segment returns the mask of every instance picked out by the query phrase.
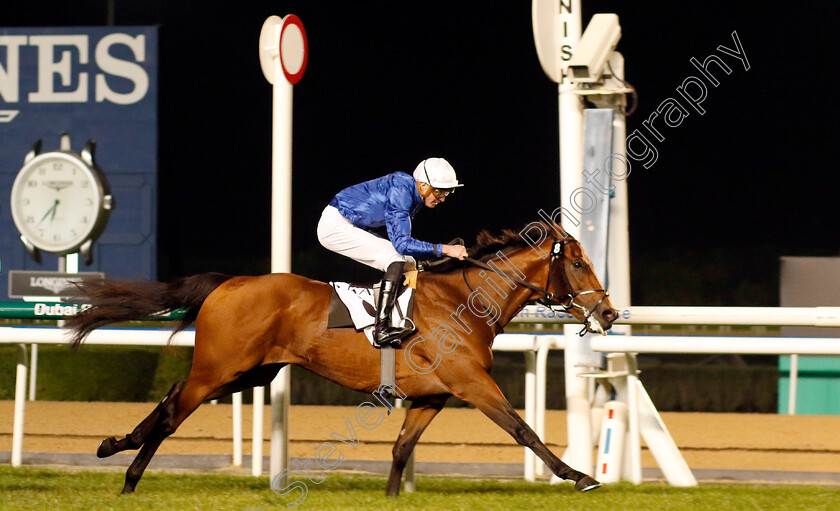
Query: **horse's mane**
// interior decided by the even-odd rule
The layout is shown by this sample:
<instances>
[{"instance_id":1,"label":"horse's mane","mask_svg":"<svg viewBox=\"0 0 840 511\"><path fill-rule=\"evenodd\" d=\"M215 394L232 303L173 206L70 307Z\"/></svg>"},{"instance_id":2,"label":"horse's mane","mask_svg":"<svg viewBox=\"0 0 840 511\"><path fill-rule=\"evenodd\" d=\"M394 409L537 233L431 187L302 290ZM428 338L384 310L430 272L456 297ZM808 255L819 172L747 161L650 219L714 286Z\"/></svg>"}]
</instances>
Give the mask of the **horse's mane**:
<instances>
[{"instance_id":1,"label":"horse's mane","mask_svg":"<svg viewBox=\"0 0 840 511\"><path fill-rule=\"evenodd\" d=\"M476 244L468 249L469 256L474 259L479 259L495 254L499 251L505 252L518 248L523 247L528 245L528 241L524 239L520 231L515 231L508 229L504 229L500 234L494 234L487 230L482 230L476 237ZM426 267L426 270L437 273L444 273L456 270L470 264L469 262L445 258L445 259ZM565 235L565 231L555 224L554 228Z\"/></svg>"},{"instance_id":2,"label":"horse's mane","mask_svg":"<svg viewBox=\"0 0 840 511\"><path fill-rule=\"evenodd\" d=\"M519 232L506 229L496 236L487 230L481 231L476 238L476 244L468 250L471 258L480 259L489 254L495 254L497 251L525 246L527 243L523 238Z\"/></svg>"}]
</instances>

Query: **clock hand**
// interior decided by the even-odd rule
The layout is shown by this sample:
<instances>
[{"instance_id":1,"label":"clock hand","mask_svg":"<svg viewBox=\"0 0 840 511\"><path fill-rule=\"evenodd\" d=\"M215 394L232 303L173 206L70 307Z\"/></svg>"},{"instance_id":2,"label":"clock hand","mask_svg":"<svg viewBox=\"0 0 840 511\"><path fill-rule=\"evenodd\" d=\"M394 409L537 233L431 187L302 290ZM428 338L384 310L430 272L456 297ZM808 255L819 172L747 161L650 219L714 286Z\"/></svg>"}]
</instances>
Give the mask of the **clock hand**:
<instances>
[{"instance_id":1,"label":"clock hand","mask_svg":"<svg viewBox=\"0 0 840 511\"><path fill-rule=\"evenodd\" d=\"M50 222L52 222L54 219L57 211L57 207L59 204L60 203L58 199L56 199L55 204L54 203L52 214L50 218Z\"/></svg>"},{"instance_id":2,"label":"clock hand","mask_svg":"<svg viewBox=\"0 0 840 511\"><path fill-rule=\"evenodd\" d=\"M38 223L39 226L48 216L52 215L51 222L55 215L55 211L59 202L58 198L57 200L56 198L55 202L51 208L47 210L47 211L43 217L42 217Z\"/></svg>"}]
</instances>

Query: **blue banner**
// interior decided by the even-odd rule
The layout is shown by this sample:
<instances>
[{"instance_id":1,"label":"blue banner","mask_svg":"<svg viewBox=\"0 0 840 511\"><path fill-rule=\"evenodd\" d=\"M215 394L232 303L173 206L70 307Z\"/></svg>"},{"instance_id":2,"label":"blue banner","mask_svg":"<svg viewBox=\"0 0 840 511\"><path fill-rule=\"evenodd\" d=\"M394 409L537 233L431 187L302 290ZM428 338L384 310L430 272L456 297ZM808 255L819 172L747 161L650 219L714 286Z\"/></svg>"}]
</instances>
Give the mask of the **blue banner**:
<instances>
[{"instance_id":1,"label":"blue banner","mask_svg":"<svg viewBox=\"0 0 840 511\"><path fill-rule=\"evenodd\" d=\"M94 245L93 262L90 266L80 263L79 271L101 271L111 278L156 278L158 33L157 27L138 27L0 28L0 260L4 274L10 270L57 270L57 256L45 253L41 264L36 263L28 253L13 222L9 202L12 185L27 153L36 141L43 140L42 152L58 150L61 134L69 133L73 151L81 151L88 139L96 142L95 158L110 184L115 204L103 234ZM0 298L8 297L6 286L0 286Z\"/></svg>"}]
</instances>

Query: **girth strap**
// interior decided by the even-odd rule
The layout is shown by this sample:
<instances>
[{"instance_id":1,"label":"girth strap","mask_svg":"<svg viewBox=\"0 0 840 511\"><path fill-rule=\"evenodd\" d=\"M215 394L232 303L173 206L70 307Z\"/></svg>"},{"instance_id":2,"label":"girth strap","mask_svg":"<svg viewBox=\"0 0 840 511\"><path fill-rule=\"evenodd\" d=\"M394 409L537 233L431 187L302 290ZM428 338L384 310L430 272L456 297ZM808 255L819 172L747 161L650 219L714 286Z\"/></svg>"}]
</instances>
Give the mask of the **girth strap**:
<instances>
[{"instance_id":1,"label":"girth strap","mask_svg":"<svg viewBox=\"0 0 840 511\"><path fill-rule=\"evenodd\" d=\"M383 404L386 408L388 415L395 405L395 401L396 397L405 397L398 394L395 379L395 349L389 345L383 345L380 349L380 384L377 390L373 392L374 397Z\"/></svg>"}]
</instances>

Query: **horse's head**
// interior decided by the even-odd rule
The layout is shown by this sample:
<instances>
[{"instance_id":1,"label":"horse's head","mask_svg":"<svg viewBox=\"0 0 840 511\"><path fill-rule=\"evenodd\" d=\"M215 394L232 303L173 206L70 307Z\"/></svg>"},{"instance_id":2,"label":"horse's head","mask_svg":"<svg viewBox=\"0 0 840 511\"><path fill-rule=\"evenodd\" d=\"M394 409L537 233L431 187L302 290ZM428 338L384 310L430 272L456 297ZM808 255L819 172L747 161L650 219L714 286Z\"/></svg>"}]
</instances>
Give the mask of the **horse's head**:
<instances>
[{"instance_id":1,"label":"horse's head","mask_svg":"<svg viewBox=\"0 0 840 511\"><path fill-rule=\"evenodd\" d=\"M529 224L519 232L505 230L502 235L494 236L485 230L479 234L476 246L470 251L476 259L468 258L469 263L494 272L505 277L513 290L513 282L529 289L532 293L525 299L525 303L537 301L546 305L563 307L582 323L588 332L605 334L619 316L594 271L592 263L577 240L567 233L558 225L537 221ZM518 268L519 263L529 267L529 277ZM495 261L490 261L490 265L483 261L493 255L500 255ZM501 264L514 271L510 273L501 270ZM545 278L546 265L548 274Z\"/></svg>"},{"instance_id":2,"label":"horse's head","mask_svg":"<svg viewBox=\"0 0 840 511\"><path fill-rule=\"evenodd\" d=\"M585 325L587 331L595 333L606 334L618 316L608 296L608 292L603 287L594 271L592 263L578 241L570 237L563 239L556 239L552 243L549 267L549 282L548 291L554 295L547 297L549 303L561 305Z\"/></svg>"}]
</instances>

